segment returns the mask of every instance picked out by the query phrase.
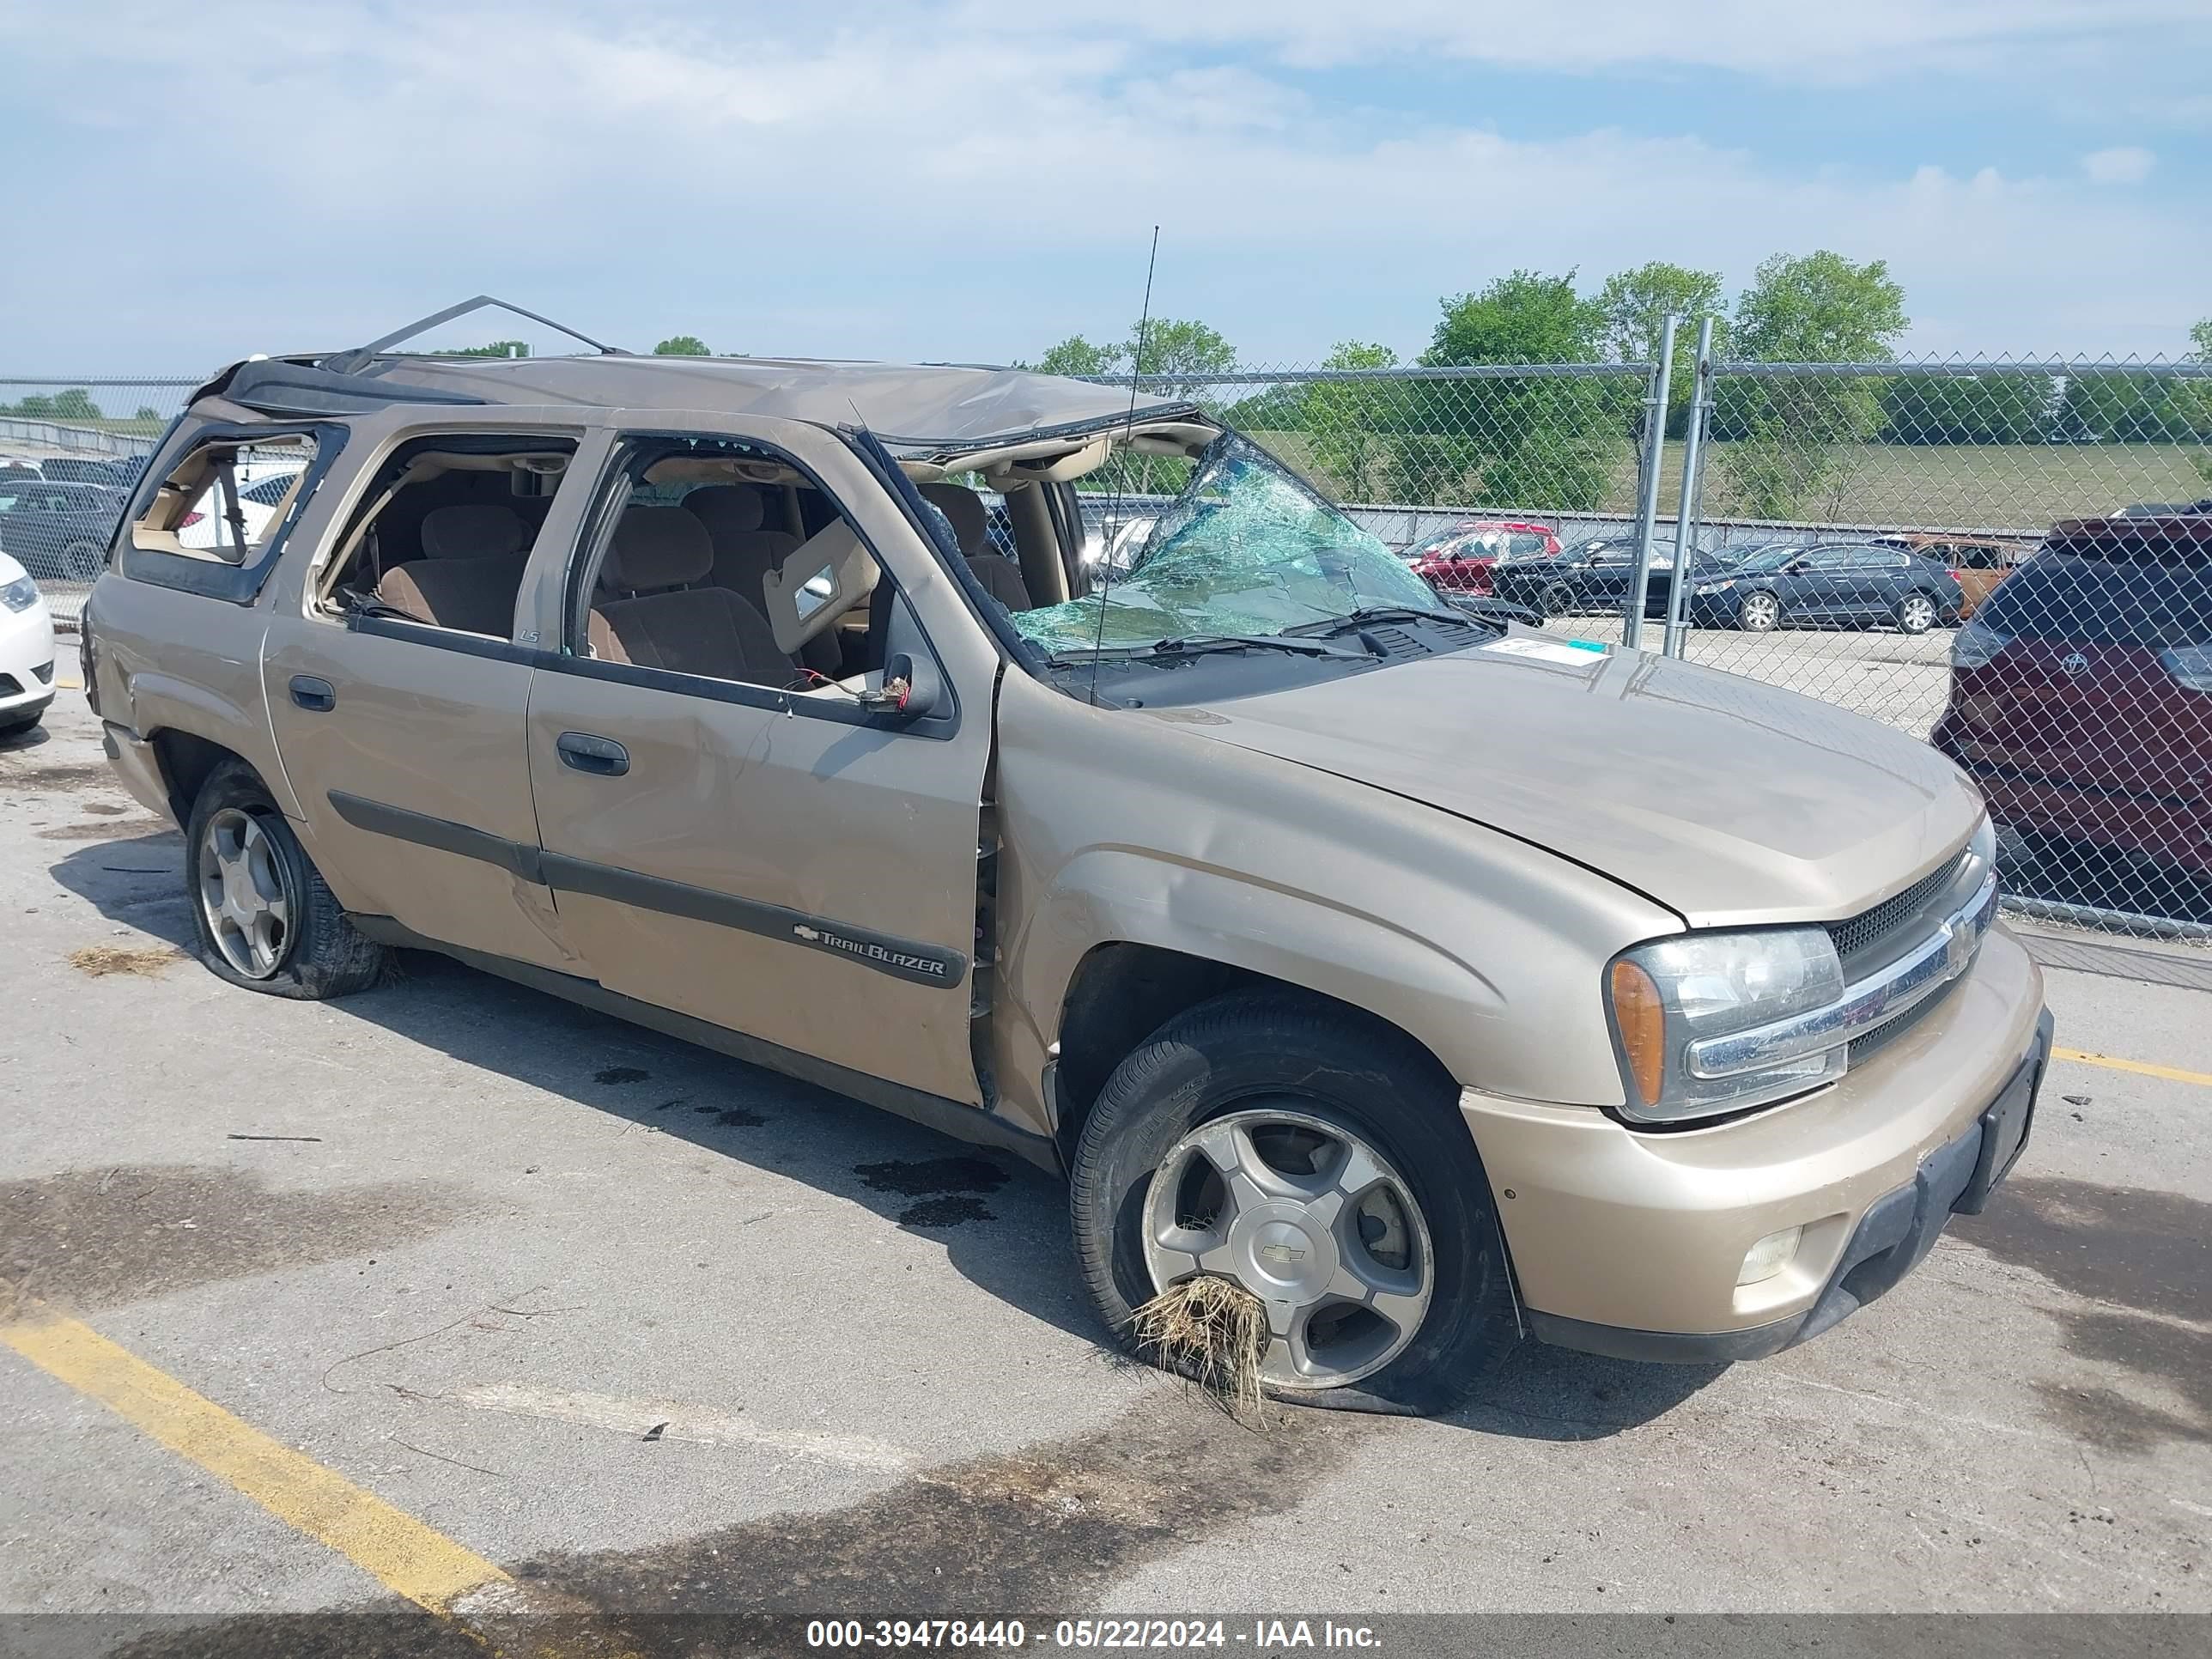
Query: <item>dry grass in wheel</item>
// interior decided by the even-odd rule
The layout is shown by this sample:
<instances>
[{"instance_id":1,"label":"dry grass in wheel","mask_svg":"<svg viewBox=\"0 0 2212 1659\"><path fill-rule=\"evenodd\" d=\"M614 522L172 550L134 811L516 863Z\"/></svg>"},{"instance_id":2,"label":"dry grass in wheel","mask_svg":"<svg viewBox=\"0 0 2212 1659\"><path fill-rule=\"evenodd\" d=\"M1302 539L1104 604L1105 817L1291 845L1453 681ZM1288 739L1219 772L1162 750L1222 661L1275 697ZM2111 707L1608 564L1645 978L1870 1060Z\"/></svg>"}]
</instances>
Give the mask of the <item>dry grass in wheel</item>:
<instances>
[{"instance_id":1,"label":"dry grass in wheel","mask_svg":"<svg viewBox=\"0 0 2212 1659\"><path fill-rule=\"evenodd\" d=\"M1265 1310L1256 1297L1229 1279L1212 1275L1200 1275L1175 1284L1133 1310L1128 1325L1142 1354L1186 1377L1212 1395L1239 1421L1259 1422L1261 1414L1261 1364L1269 1336Z\"/></svg>"}]
</instances>

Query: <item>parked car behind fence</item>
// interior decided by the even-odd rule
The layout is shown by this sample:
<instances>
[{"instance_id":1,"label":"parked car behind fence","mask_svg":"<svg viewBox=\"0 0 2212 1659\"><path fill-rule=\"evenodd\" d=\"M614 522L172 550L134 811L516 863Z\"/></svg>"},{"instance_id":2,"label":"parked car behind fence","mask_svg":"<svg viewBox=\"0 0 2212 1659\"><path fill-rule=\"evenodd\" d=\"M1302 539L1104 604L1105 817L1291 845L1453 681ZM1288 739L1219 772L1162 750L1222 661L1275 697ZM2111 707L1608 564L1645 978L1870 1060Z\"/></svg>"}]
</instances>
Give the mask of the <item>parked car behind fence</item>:
<instances>
[{"instance_id":1,"label":"parked car behind fence","mask_svg":"<svg viewBox=\"0 0 2212 1659\"><path fill-rule=\"evenodd\" d=\"M1999 586L1953 643L1951 696L1933 738L1981 787L1997 823L2047 860L2067 862L2069 848L2126 855L2197 878L2212 873L2212 516L2077 520L2056 526L2041 550Z\"/></svg>"},{"instance_id":2,"label":"parked car behind fence","mask_svg":"<svg viewBox=\"0 0 2212 1659\"><path fill-rule=\"evenodd\" d=\"M1698 626L1731 628L1764 633L1779 627L1869 627L1889 624L1909 635L1924 634L1932 627L1956 625L1963 605L1958 580L1940 562L1869 542L1804 548L1771 548L1729 568L1700 573L1689 600L1689 618Z\"/></svg>"}]
</instances>

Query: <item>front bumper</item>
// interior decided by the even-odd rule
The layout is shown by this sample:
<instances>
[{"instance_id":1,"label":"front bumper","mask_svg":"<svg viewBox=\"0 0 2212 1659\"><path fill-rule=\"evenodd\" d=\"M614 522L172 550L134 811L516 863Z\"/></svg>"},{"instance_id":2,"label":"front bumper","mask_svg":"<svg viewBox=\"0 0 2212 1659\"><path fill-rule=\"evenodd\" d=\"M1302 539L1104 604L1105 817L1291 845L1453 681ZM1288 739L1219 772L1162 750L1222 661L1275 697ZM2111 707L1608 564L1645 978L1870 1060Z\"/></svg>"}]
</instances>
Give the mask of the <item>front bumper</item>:
<instances>
[{"instance_id":1,"label":"front bumper","mask_svg":"<svg viewBox=\"0 0 2212 1659\"><path fill-rule=\"evenodd\" d=\"M1662 1132L1632 1130L1593 1109L1551 1106L1462 1091L1462 1107L1486 1167L1531 1329L1544 1340L1625 1358L1709 1362L1758 1357L1816 1334L1896 1282L1923 1257L1961 1200L1977 1201L2011 1162L2027 1124L2051 1040L2038 969L2001 925L1989 933L1974 966L1936 1007L1833 1086L1804 1100L1708 1127ZM1802 1229L1795 1253L1779 1273L1747 1286L1736 1283L1746 1254L1756 1242L1791 1227ZM1990 1170L1978 1171L1985 1142L1993 1154Z\"/></svg>"},{"instance_id":2,"label":"front bumper","mask_svg":"<svg viewBox=\"0 0 2212 1659\"><path fill-rule=\"evenodd\" d=\"M1969 774L2002 830L2051 836L2199 872L2212 872L2212 817L2194 779L2178 776L2162 783L2125 775L2111 764L2082 765L2077 757L2060 763L2060 769L2045 770L2052 763L2033 757L2013 757L1988 748L1962 731L1955 714L1948 712L1931 736L1933 744ZM2115 733L2114 743L2125 742L2124 732Z\"/></svg>"},{"instance_id":3,"label":"front bumper","mask_svg":"<svg viewBox=\"0 0 2212 1659\"><path fill-rule=\"evenodd\" d=\"M33 712L41 712L54 698L55 653L54 635L49 614L43 604L34 604L29 611L13 614L0 606L0 715L13 720Z\"/></svg>"}]
</instances>

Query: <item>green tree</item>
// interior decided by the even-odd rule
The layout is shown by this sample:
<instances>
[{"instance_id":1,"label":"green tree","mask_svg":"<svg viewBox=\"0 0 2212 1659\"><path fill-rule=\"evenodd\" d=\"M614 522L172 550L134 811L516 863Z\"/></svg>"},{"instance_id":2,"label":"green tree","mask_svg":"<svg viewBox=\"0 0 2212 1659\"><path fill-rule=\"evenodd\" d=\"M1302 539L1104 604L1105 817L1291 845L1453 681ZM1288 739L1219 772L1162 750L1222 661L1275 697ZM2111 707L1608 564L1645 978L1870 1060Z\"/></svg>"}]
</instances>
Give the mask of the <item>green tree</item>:
<instances>
[{"instance_id":1,"label":"green tree","mask_svg":"<svg viewBox=\"0 0 2212 1659\"><path fill-rule=\"evenodd\" d=\"M1757 518L1785 519L1813 507L1835 518L1855 489L1867 446L1882 427L1885 378L1814 374L1736 377L1717 399L1715 436L1731 438L1723 470L1739 505ZM1777 254L1762 263L1735 308L1734 350L1743 358L1773 363L1883 362L1893 359L1894 344L1909 325L1903 290L1881 259L1858 264L1825 249L1804 257Z\"/></svg>"},{"instance_id":2,"label":"green tree","mask_svg":"<svg viewBox=\"0 0 2212 1659\"><path fill-rule=\"evenodd\" d=\"M507 358L528 357L531 354L529 345L522 340L507 339L491 342L484 345L452 349L441 355L465 357Z\"/></svg>"},{"instance_id":3,"label":"green tree","mask_svg":"<svg viewBox=\"0 0 2212 1659\"><path fill-rule=\"evenodd\" d=\"M1641 400L1642 386L1598 377L1532 377L1413 381L1407 389L1409 419L1394 444L1389 481L1397 499L1418 502L1458 502L1546 512L1591 510L1605 498L1623 458L1630 422ZM1431 367L1598 362L1601 359L1607 315L1597 301L1577 295L1572 270L1559 277L1518 269L1477 291L1448 298L1422 365Z\"/></svg>"},{"instance_id":4,"label":"green tree","mask_svg":"<svg viewBox=\"0 0 2212 1659\"><path fill-rule=\"evenodd\" d=\"M1204 377L1233 372L1237 365L1235 348L1218 331L1199 320L1161 318L1144 323L1141 360L1137 350L1139 327L1133 325L1127 341L1100 344L1075 334L1048 349L1036 362L1016 365L1042 373L1074 376L1126 374L1133 368L1141 374L1176 377L1170 386L1151 390L1191 398L1205 390Z\"/></svg>"},{"instance_id":5,"label":"green tree","mask_svg":"<svg viewBox=\"0 0 2212 1659\"><path fill-rule=\"evenodd\" d=\"M1111 374L1127 356L1127 348L1117 344L1097 345L1078 333L1047 349L1035 363L1018 363L1014 366L1043 374L1076 377Z\"/></svg>"},{"instance_id":6,"label":"green tree","mask_svg":"<svg viewBox=\"0 0 2212 1659\"><path fill-rule=\"evenodd\" d=\"M158 410L149 405L140 405L133 419L142 422L159 422L161 417Z\"/></svg>"},{"instance_id":7,"label":"green tree","mask_svg":"<svg viewBox=\"0 0 2212 1659\"><path fill-rule=\"evenodd\" d=\"M663 340L653 348L653 355L690 356L707 356L712 355L706 344L695 335L677 335Z\"/></svg>"},{"instance_id":8,"label":"green tree","mask_svg":"<svg viewBox=\"0 0 2212 1659\"><path fill-rule=\"evenodd\" d=\"M2195 323L2191 331L2193 357L2200 363L2212 363L2212 316ZM2196 454L2194 464L2200 476L2209 485L2212 485L2212 441L2208 441ZM2192 382L2193 399L2200 410L2212 410L2212 384L2202 380ZM2212 441L2212 420L2206 420L2199 428L2200 433Z\"/></svg>"},{"instance_id":9,"label":"green tree","mask_svg":"<svg viewBox=\"0 0 2212 1659\"><path fill-rule=\"evenodd\" d=\"M1404 426L1405 403L1403 382L1316 381L1305 386L1297 422L1306 433L1311 461L1338 495L1353 502L1376 501L1392 456L1392 435ZM1377 370L1397 366L1396 352L1380 343L1350 341L1338 343L1321 366L1328 370Z\"/></svg>"},{"instance_id":10,"label":"green tree","mask_svg":"<svg viewBox=\"0 0 2212 1659\"><path fill-rule=\"evenodd\" d=\"M1729 330L1721 276L1659 260L1607 277L1596 300L1605 313L1603 343L1609 357L1619 362L1656 362L1661 349L1665 316L1672 312L1684 319L1677 333L1669 383L1668 433L1678 437L1686 426L1688 408L1695 395L1694 372L1698 318L1714 315L1713 351L1717 357L1727 355Z\"/></svg>"},{"instance_id":11,"label":"green tree","mask_svg":"<svg viewBox=\"0 0 2212 1659\"><path fill-rule=\"evenodd\" d=\"M2054 415L2055 387L2048 374L1997 372L1966 376L1900 374L1886 380L1881 397L1881 441L1905 445L2024 444L2042 441L2049 433Z\"/></svg>"},{"instance_id":12,"label":"green tree","mask_svg":"<svg viewBox=\"0 0 2212 1659\"><path fill-rule=\"evenodd\" d=\"M1219 331L1196 319L1152 319L1141 327L1141 351L1138 350L1139 329L1132 328L1130 346L1123 349L1122 362L1133 357L1139 374L1175 377L1170 386L1152 388L1172 396L1196 398L1208 392L1202 377L1231 373L1237 368L1237 349Z\"/></svg>"}]
</instances>

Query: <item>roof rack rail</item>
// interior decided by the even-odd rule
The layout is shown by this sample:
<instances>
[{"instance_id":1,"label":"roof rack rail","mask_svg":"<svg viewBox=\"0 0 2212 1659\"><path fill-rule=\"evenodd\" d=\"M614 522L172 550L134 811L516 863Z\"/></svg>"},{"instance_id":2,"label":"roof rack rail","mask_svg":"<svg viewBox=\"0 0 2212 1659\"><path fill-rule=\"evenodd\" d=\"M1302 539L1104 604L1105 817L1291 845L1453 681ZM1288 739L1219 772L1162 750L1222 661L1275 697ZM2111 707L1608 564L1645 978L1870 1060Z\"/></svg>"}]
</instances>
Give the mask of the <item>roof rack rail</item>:
<instances>
[{"instance_id":1,"label":"roof rack rail","mask_svg":"<svg viewBox=\"0 0 2212 1659\"><path fill-rule=\"evenodd\" d=\"M621 349L606 344L540 314L489 295L479 295L410 323L360 348L329 355L319 361L319 367L343 374L357 374L378 354L452 319L485 307L496 307L566 334L604 355L625 355Z\"/></svg>"}]
</instances>

